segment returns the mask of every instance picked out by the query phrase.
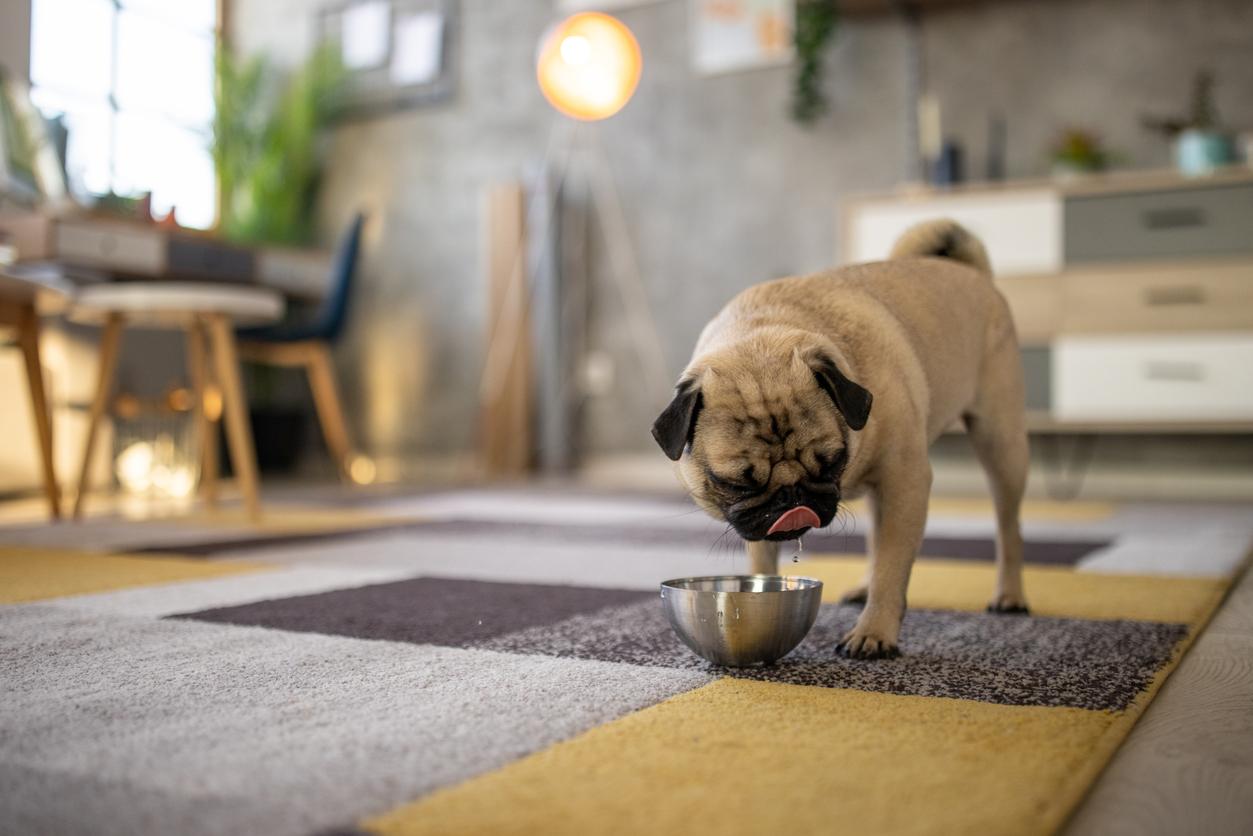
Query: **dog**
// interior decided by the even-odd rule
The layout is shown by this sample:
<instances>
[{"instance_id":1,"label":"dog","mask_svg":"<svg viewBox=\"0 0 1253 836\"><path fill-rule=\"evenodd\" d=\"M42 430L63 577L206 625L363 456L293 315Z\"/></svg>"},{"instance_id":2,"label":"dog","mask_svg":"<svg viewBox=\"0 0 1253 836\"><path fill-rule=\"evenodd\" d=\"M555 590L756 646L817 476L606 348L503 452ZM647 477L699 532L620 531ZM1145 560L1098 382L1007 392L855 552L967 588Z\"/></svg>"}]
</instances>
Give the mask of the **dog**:
<instances>
[{"instance_id":1,"label":"dog","mask_svg":"<svg viewBox=\"0 0 1253 836\"><path fill-rule=\"evenodd\" d=\"M895 244L888 260L762 283L739 293L704 329L671 401L654 423L652 433L696 503L718 520L726 520L745 541L753 573L776 574L780 542L831 524L841 500L867 493L872 519L866 580L842 599L865 605L855 625L842 639L838 651L851 658L895 657L912 564L923 540L932 476L927 449L942 432L962 420L989 481L997 519L996 588L988 610L1000 613L1027 613L1022 580L1022 540L1019 518L1028 465L1023 381L1016 334L1007 303L993 284L986 250L976 237L952 220L935 220L908 229Z\"/></svg>"}]
</instances>

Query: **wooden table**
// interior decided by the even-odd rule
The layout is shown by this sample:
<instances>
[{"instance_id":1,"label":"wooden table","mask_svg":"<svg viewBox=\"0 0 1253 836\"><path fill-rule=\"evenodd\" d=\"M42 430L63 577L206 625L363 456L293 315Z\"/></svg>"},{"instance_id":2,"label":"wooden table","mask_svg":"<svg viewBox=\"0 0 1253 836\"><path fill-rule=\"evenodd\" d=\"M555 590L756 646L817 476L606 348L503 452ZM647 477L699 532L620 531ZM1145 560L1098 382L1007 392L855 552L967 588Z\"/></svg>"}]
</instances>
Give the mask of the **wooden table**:
<instances>
[{"instance_id":1,"label":"wooden table","mask_svg":"<svg viewBox=\"0 0 1253 836\"><path fill-rule=\"evenodd\" d=\"M0 325L16 327L18 344L23 354L29 394L39 447L43 486L51 517L55 519L60 517L60 495L54 467L52 426L39 347L40 323L35 303L41 294L65 295L73 290L53 271L23 271L14 267L0 268Z\"/></svg>"},{"instance_id":2,"label":"wooden table","mask_svg":"<svg viewBox=\"0 0 1253 836\"><path fill-rule=\"evenodd\" d=\"M0 212L0 232L16 250L19 264L9 270L52 276L63 274L74 279L59 284L67 292L122 294L129 303L145 297L141 288L171 288L177 283L196 283L202 294L220 291L236 301L255 291L282 306L282 299L311 301L321 299L331 272L332 253L318 249L232 244L210 233L172 228L80 210L58 215L41 212ZM8 279L0 287L0 324L16 324L26 361L44 465L44 482L54 516L60 512L51 460L51 427L42 376L38 374L38 319L34 315L34 296L48 286L37 281ZM279 315L240 318L229 310L184 309L170 318L163 313L154 317L163 326L186 330L193 387L200 369L202 386L209 386L214 366L218 367L224 388L230 384L219 365L224 362L238 373L233 334L213 336L236 321L265 322ZM111 327L108 315L84 309L75 318L86 316L104 327L96 396L107 400L120 332L125 325L140 326L154 322L153 311L123 310ZM255 458L242 393L229 401L242 410L242 428L232 432L234 406L227 408L226 420L232 459L249 474L240 475L250 512L257 508ZM216 447L206 441L203 482L208 500L215 496ZM89 443L82 461L87 462L106 403L93 404ZM74 513L81 514L87 480L85 463ZM102 378L107 391L99 392Z\"/></svg>"}]
</instances>

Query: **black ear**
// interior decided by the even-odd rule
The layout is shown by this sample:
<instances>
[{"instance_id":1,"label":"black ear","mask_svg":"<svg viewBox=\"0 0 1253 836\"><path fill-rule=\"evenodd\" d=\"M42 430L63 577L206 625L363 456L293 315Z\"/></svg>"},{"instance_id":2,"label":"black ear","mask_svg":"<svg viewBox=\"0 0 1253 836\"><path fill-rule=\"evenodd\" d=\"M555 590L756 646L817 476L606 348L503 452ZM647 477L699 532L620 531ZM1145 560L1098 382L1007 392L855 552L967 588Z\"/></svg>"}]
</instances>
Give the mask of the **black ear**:
<instances>
[{"instance_id":1,"label":"black ear","mask_svg":"<svg viewBox=\"0 0 1253 836\"><path fill-rule=\"evenodd\" d=\"M868 419L872 404L873 398L870 392L845 376L832 360L824 355L820 355L811 365L818 384L832 399L844 417L849 427L856 431L863 429Z\"/></svg>"},{"instance_id":2,"label":"black ear","mask_svg":"<svg viewBox=\"0 0 1253 836\"><path fill-rule=\"evenodd\" d=\"M694 433L696 421L703 404L700 390L694 381L688 380L680 382L676 389L675 397L654 422L652 429L652 435L670 460L677 461L681 457L685 447L692 439Z\"/></svg>"}]
</instances>

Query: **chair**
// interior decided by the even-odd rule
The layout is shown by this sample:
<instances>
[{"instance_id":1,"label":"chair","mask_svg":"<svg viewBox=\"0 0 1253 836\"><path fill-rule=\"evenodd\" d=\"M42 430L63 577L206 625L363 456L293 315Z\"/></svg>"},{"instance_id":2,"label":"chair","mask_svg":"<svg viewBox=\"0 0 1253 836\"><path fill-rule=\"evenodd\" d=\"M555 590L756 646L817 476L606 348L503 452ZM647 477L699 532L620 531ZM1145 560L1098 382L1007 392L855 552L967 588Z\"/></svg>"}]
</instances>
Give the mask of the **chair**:
<instances>
[{"instance_id":1,"label":"chair","mask_svg":"<svg viewBox=\"0 0 1253 836\"><path fill-rule=\"evenodd\" d=\"M282 367L305 368L325 442L342 478L353 481L351 469L354 457L335 380L330 348L340 335L345 325L355 277L362 230L366 217L358 212L341 240L333 262L327 294L308 322L238 330L240 357L246 361Z\"/></svg>"}]
</instances>

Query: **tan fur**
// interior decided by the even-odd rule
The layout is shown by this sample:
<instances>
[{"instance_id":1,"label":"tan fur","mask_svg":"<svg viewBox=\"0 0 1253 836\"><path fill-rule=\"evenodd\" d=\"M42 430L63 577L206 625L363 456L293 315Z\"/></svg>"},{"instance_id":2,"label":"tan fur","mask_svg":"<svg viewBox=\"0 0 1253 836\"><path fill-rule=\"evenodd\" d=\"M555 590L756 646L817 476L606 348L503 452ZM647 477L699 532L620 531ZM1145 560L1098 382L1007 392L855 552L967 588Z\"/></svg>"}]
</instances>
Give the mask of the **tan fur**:
<instances>
[{"instance_id":1,"label":"tan fur","mask_svg":"<svg viewBox=\"0 0 1253 836\"><path fill-rule=\"evenodd\" d=\"M703 400L690 446L679 462L680 477L698 503L717 518L728 501L708 474L731 480L743 473L762 485L761 501L780 488L816 479L819 457L836 455L848 438L848 462L837 485L843 498L869 491L875 518L873 544L865 587L851 592L850 599L867 601L861 617L841 647L851 655L876 656L895 652L911 565L923 538L931 479L927 448L946 427L963 418L988 476L998 512L998 587L991 608L1008 611L1025 606L1021 581L1021 540L1018 519L1027 463L1022 381L1015 332L1006 303L990 281L986 256L979 241L951 221L937 221L908 231L895 248L904 255L944 249L952 258L907 257L763 283L738 294L704 329L683 379L698 384ZM852 433L830 397L815 383L811 361L820 354L832 358L846 376L872 393L873 405L865 428ZM778 543L749 542L753 571L775 572ZM774 421L777 433L762 432Z\"/></svg>"}]
</instances>

